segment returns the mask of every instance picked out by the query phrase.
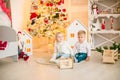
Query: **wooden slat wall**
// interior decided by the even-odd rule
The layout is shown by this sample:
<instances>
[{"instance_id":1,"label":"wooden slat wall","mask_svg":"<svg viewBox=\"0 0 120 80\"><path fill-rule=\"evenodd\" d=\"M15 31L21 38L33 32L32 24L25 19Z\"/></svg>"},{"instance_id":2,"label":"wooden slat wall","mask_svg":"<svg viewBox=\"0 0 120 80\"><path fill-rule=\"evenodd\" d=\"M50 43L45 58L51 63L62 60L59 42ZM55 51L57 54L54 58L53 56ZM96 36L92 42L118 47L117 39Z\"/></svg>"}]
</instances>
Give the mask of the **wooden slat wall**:
<instances>
[{"instance_id":1,"label":"wooden slat wall","mask_svg":"<svg viewBox=\"0 0 120 80\"><path fill-rule=\"evenodd\" d=\"M70 21L70 22L77 18L87 27L88 25L88 0L65 0L64 8L65 7L67 9Z\"/></svg>"}]
</instances>

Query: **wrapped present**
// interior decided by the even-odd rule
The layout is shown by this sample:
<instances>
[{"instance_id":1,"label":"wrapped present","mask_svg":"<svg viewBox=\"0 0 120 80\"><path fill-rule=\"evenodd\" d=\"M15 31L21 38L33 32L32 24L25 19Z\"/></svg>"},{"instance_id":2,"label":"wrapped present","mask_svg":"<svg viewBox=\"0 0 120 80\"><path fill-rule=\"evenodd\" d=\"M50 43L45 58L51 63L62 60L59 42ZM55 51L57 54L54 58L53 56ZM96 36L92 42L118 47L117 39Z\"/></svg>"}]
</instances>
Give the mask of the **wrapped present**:
<instances>
[{"instance_id":1,"label":"wrapped present","mask_svg":"<svg viewBox=\"0 0 120 80\"><path fill-rule=\"evenodd\" d=\"M60 58L59 60L58 67L61 69L70 69L71 68L72 70L73 66L73 58Z\"/></svg>"}]
</instances>

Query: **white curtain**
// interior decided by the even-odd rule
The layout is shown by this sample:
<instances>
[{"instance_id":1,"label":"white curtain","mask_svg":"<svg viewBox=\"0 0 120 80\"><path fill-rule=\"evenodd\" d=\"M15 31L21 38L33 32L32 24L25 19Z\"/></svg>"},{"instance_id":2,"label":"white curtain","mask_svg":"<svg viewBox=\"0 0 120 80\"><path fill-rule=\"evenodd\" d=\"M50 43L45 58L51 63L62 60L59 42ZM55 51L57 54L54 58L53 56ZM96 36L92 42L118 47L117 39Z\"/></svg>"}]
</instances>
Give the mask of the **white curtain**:
<instances>
[{"instance_id":1,"label":"white curtain","mask_svg":"<svg viewBox=\"0 0 120 80\"><path fill-rule=\"evenodd\" d=\"M5 14L0 6L0 26L6 26L11 27L11 22L9 18L6 13Z\"/></svg>"}]
</instances>

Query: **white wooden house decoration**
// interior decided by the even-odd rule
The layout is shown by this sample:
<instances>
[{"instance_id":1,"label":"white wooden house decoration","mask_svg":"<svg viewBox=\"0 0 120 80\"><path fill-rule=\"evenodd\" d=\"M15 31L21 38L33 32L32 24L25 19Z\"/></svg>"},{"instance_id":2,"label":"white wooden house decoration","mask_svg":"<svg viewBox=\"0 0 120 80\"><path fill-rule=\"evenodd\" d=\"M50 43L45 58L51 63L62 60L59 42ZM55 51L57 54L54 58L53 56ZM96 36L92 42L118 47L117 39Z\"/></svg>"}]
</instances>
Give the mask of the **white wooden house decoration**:
<instances>
[{"instance_id":1,"label":"white wooden house decoration","mask_svg":"<svg viewBox=\"0 0 120 80\"><path fill-rule=\"evenodd\" d=\"M26 54L29 56L32 55L32 37L28 32L24 31L21 33L23 33L23 37L22 38L24 39L22 39L24 43L23 50L25 53Z\"/></svg>"},{"instance_id":2,"label":"white wooden house decoration","mask_svg":"<svg viewBox=\"0 0 120 80\"><path fill-rule=\"evenodd\" d=\"M85 30L87 33L87 31L86 27L82 24L81 23L80 21L76 19L77 20L75 20L70 24L71 25L67 27L67 40L69 44L71 47L72 48L74 48L74 46L78 39L77 36L78 31L81 30Z\"/></svg>"}]
</instances>

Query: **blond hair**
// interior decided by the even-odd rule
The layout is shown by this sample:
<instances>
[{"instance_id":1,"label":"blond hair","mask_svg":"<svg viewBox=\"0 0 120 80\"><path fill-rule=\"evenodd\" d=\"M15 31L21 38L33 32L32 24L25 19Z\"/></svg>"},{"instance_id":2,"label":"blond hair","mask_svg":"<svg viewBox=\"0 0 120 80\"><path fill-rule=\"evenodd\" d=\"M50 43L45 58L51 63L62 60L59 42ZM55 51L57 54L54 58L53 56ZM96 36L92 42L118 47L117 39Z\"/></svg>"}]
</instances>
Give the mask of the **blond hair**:
<instances>
[{"instance_id":1,"label":"blond hair","mask_svg":"<svg viewBox=\"0 0 120 80\"><path fill-rule=\"evenodd\" d=\"M55 39L57 42L57 36L60 34L62 34L64 38L64 34L61 32L57 32L55 35Z\"/></svg>"},{"instance_id":2,"label":"blond hair","mask_svg":"<svg viewBox=\"0 0 120 80\"><path fill-rule=\"evenodd\" d=\"M62 32L57 32L55 35L56 38L59 34L64 34Z\"/></svg>"},{"instance_id":3,"label":"blond hair","mask_svg":"<svg viewBox=\"0 0 120 80\"><path fill-rule=\"evenodd\" d=\"M84 30L80 30L79 32L78 30L78 36L82 35L82 34L86 35L86 32Z\"/></svg>"}]
</instances>

